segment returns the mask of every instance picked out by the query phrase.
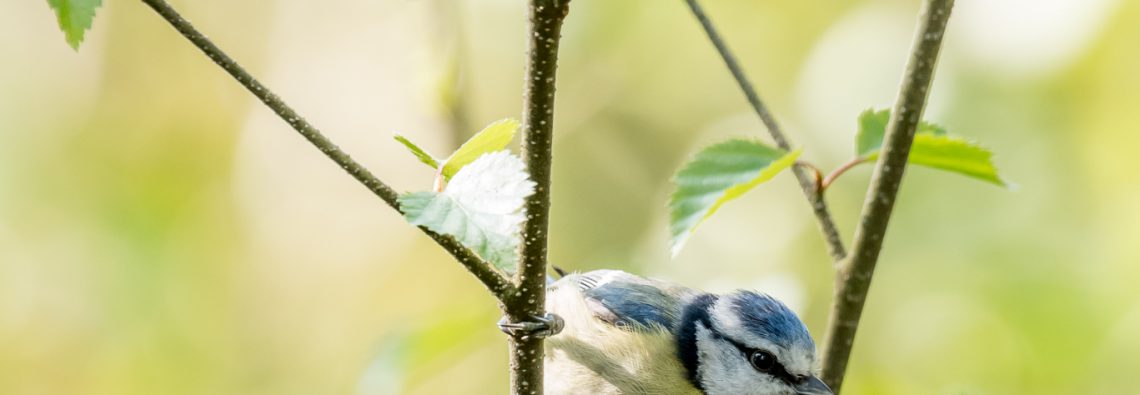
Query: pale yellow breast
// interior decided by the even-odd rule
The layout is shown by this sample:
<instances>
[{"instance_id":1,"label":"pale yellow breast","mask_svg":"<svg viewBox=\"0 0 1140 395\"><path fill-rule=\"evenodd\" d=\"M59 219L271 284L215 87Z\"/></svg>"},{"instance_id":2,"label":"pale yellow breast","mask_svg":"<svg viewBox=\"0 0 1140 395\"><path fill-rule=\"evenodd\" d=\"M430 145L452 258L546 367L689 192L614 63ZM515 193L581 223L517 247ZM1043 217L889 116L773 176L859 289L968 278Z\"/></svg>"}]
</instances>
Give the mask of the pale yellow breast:
<instances>
[{"instance_id":1,"label":"pale yellow breast","mask_svg":"<svg viewBox=\"0 0 1140 395\"><path fill-rule=\"evenodd\" d=\"M658 328L647 333L622 330L596 320L588 308L580 291L571 280L558 285L570 285L552 288L547 298L547 309L563 318L566 326L561 333L546 340L545 390L547 394L555 395L586 394L610 395L617 394L700 395L699 391L689 383L684 368L676 357L673 339L666 328Z\"/></svg>"}]
</instances>

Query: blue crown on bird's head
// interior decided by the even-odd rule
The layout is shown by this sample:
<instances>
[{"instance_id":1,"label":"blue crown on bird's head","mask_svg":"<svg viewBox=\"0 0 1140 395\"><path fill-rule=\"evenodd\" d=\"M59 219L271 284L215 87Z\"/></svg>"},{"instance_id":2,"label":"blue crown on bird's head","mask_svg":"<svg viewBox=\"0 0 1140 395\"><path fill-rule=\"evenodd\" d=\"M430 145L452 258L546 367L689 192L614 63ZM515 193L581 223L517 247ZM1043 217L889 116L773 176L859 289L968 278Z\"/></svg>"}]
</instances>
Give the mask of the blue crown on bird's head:
<instances>
[{"instance_id":1,"label":"blue crown on bird's head","mask_svg":"<svg viewBox=\"0 0 1140 395\"><path fill-rule=\"evenodd\" d=\"M749 291L737 291L722 297L721 303L726 303L745 329L752 334L788 348L798 348L808 350L815 350L815 344L804 323L783 303L768 295Z\"/></svg>"}]
</instances>

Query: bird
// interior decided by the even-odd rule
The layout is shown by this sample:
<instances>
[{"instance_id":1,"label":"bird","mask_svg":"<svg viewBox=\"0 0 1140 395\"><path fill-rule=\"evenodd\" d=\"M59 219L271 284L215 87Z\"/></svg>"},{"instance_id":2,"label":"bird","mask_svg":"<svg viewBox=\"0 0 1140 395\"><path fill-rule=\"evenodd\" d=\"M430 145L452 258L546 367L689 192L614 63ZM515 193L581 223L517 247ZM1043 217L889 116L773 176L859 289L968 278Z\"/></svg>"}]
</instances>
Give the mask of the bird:
<instances>
[{"instance_id":1,"label":"bird","mask_svg":"<svg viewBox=\"0 0 1140 395\"><path fill-rule=\"evenodd\" d=\"M744 290L715 294L661 280L642 277L618 270L597 270L583 273L570 273L548 286L546 309L557 325L545 334L545 391L552 395L594 394L599 395L730 395L834 395L828 386L813 373L817 364L815 344L803 322L782 302L766 294Z\"/></svg>"}]
</instances>

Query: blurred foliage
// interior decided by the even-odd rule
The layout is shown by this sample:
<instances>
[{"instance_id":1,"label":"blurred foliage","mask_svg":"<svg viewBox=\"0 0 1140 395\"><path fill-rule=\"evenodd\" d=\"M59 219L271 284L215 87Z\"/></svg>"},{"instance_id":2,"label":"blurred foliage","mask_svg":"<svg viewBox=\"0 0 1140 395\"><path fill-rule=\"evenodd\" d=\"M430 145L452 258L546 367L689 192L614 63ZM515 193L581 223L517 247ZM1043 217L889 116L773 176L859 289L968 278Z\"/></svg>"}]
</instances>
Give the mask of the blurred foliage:
<instances>
[{"instance_id":1,"label":"blurred foliage","mask_svg":"<svg viewBox=\"0 0 1140 395\"><path fill-rule=\"evenodd\" d=\"M505 348L493 299L449 257L302 140L137 1L106 3L79 54L60 42L56 16L43 2L0 1L0 48L10 55L0 65L0 345L0 394L149 394L504 393L507 383ZM1137 245L1140 186L1140 111L1140 2L1119 0L959 0L926 116L987 144L1002 170L1021 185L1014 193L918 166L907 173L853 357L845 394L1071 394L1135 392L1140 348L1140 249ZM830 262L793 177L778 175L762 193L745 195L708 220L675 259L669 259L666 208L672 172L698 148L731 137L764 137L764 132L683 4L645 0L610 2L576 0L567 23L560 70L550 255L555 264L568 269L619 268L712 289L757 288L778 295L800 312L817 337L824 327L831 291ZM400 190L425 190L434 173L389 139L399 129L430 152L449 152L471 130L452 127L465 118L478 125L520 110L524 7L509 1L236 2L200 0L173 2L183 13L347 150ZM899 82L918 1L709 2L707 9L806 159L828 169L849 159L855 117L866 107L889 107ZM865 166L846 175L827 195L844 230L854 225L870 169ZM462 117L438 100L461 101Z\"/></svg>"}]
</instances>

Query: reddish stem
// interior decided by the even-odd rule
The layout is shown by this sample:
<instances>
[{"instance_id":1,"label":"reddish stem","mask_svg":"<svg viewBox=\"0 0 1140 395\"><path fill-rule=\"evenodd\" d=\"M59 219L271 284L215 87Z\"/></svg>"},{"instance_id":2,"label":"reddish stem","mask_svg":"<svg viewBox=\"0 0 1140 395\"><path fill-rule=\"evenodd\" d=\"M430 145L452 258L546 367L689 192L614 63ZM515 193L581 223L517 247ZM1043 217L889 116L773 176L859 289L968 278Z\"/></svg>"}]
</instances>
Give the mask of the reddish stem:
<instances>
[{"instance_id":1,"label":"reddish stem","mask_svg":"<svg viewBox=\"0 0 1140 395\"><path fill-rule=\"evenodd\" d=\"M845 163L834 170L823 179L820 186L820 193L827 189L838 177L857 165L870 162L869 159L861 157L856 157Z\"/></svg>"}]
</instances>

